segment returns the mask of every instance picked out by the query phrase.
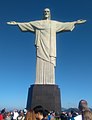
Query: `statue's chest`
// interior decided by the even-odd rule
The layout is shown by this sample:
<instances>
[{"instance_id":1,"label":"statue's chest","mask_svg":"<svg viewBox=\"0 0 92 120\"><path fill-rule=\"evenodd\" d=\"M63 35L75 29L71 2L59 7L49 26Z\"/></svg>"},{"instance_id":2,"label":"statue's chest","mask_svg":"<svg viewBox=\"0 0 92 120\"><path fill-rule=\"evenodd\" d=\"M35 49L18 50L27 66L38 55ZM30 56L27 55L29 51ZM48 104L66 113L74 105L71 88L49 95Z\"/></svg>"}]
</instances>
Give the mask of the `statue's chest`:
<instances>
[{"instance_id":1,"label":"statue's chest","mask_svg":"<svg viewBox=\"0 0 92 120\"><path fill-rule=\"evenodd\" d=\"M50 29L51 27L51 21L47 20L43 20L41 23L41 26L46 29Z\"/></svg>"}]
</instances>

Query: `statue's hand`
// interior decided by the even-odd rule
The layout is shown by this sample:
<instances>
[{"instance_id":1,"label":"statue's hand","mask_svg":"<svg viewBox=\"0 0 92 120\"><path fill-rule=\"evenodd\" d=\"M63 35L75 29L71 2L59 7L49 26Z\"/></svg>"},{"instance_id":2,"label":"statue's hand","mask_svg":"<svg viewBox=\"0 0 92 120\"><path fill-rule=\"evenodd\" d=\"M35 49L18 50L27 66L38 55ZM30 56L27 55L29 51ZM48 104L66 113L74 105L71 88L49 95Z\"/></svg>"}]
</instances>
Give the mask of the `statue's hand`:
<instances>
[{"instance_id":1,"label":"statue's hand","mask_svg":"<svg viewBox=\"0 0 92 120\"><path fill-rule=\"evenodd\" d=\"M7 24L12 25L17 25L17 22L13 21L9 22L7 22Z\"/></svg>"},{"instance_id":2,"label":"statue's hand","mask_svg":"<svg viewBox=\"0 0 92 120\"><path fill-rule=\"evenodd\" d=\"M76 23L77 24L85 23L87 21L85 20L77 20Z\"/></svg>"}]
</instances>

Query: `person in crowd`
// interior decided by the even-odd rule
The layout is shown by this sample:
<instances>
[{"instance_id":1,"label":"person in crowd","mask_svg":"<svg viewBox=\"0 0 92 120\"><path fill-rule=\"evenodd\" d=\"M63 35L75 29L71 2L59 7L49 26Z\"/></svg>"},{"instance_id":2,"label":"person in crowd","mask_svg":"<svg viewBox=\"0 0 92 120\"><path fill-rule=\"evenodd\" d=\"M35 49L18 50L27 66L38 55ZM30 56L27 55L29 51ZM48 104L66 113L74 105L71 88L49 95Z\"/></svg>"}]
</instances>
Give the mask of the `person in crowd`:
<instances>
[{"instance_id":1,"label":"person in crowd","mask_svg":"<svg viewBox=\"0 0 92 120\"><path fill-rule=\"evenodd\" d=\"M69 118L68 116L68 120L73 120L74 120L78 117L76 116L80 117L78 116L79 114L78 113L72 110L71 112L71 116L70 119Z\"/></svg>"},{"instance_id":2,"label":"person in crowd","mask_svg":"<svg viewBox=\"0 0 92 120\"><path fill-rule=\"evenodd\" d=\"M79 101L79 106L78 107L81 113L86 110L91 110L88 108L88 104L87 101L82 99L82 100Z\"/></svg>"},{"instance_id":3,"label":"person in crowd","mask_svg":"<svg viewBox=\"0 0 92 120\"><path fill-rule=\"evenodd\" d=\"M35 116L37 120L45 120L44 115L44 111L45 111L43 107L40 105L39 105L33 108L34 113L35 111Z\"/></svg>"},{"instance_id":4,"label":"person in crowd","mask_svg":"<svg viewBox=\"0 0 92 120\"><path fill-rule=\"evenodd\" d=\"M50 120L55 120L55 112L53 110L50 114Z\"/></svg>"},{"instance_id":5,"label":"person in crowd","mask_svg":"<svg viewBox=\"0 0 92 120\"><path fill-rule=\"evenodd\" d=\"M92 119L90 119L88 119L89 115L90 117L91 118L91 115L92 113L89 108L88 105L87 101L82 99L82 100L79 101L79 105L78 106L80 112L81 113L72 119L77 120L92 120Z\"/></svg>"},{"instance_id":6,"label":"person in crowd","mask_svg":"<svg viewBox=\"0 0 92 120\"><path fill-rule=\"evenodd\" d=\"M25 120L36 120L34 111L32 109L28 111L27 112L25 118Z\"/></svg>"},{"instance_id":7,"label":"person in crowd","mask_svg":"<svg viewBox=\"0 0 92 120\"><path fill-rule=\"evenodd\" d=\"M5 115L6 109L5 108L1 110L0 115L0 120L1 120L5 119Z\"/></svg>"},{"instance_id":8,"label":"person in crowd","mask_svg":"<svg viewBox=\"0 0 92 120\"><path fill-rule=\"evenodd\" d=\"M19 117L18 115L17 120L24 120L25 118L24 113L21 109L19 112Z\"/></svg>"},{"instance_id":9,"label":"person in crowd","mask_svg":"<svg viewBox=\"0 0 92 120\"><path fill-rule=\"evenodd\" d=\"M18 115L19 117L18 110L15 109L13 113L13 117L12 118L13 120L17 120Z\"/></svg>"},{"instance_id":10,"label":"person in crowd","mask_svg":"<svg viewBox=\"0 0 92 120\"><path fill-rule=\"evenodd\" d=\"M43 115L45 120L48 120L48 117L49 111L45 109Z\"/></svg>"},{"instance_id":11,"label":"person in crowd","mask_svg":"<svg viewBox=\"0 0 92 120\"><path fill-rule=\"evenodd\" d=\"M89 110L85 110L83 113L83 118L82 116L83 120L92 120L92 112Z\"/></svg>"},{"instance_id":12,"label":"person in crowd","mask_svg":"<svg viewBox=\"0 0 92 120\"><path fill-rule=\"evenodd\" d=\"M92 111L89 109L88 104L86 100L81 100L79 103L79 109L81 112L82 116L82 120L92 120Z\"/></svg>"},{"instance_id":13,"label":"person in crowd","mask_svg":"<svg viewBox=\"0 0 92 120\"><path fill-rule=\"evenodd\" d=\"M68 119L67 114L66 112L62 112L60 116L61 120L67 120Z\"/></svg>"},{"instance_id":14,"label":"person in crowd","mask_svg":"<svg viewBox=\"0 0 92 120\"><path fill-rule=\"evenodd\" d=\"M68 112L67 114L68 118L66 119L70 120L72 117L72 112Z\"/></svg>"},{"instance_id":15,"label":"person in crowd","mask_svg":"<svg viewBox=\"0 0 92 120\"><path fill-rule=\"evenodd\" d=\"M26 116L27 110L25 107L23 110L24 116Z\"/></svg>"},{"instance_id":16,"label":"person in crowd","mask_svg":"<svg viewBox=\"0 0 92 120\"><path fill-rule=\"evenodd\" d=\"M3 120L3 116L0 112L0 120Z\"/></svg>"},{"instance_id":17,"label":"person in crowd","mask_svg":"<svg viewBox=\"0 0 92 120\"><path fill-rule=\"evenodd\" d=\"M5 119L6 120L11 120L12 119L11 112L6 112Z\"/></svg>"},{"instance_id":18,"label":"person in crowd","mask_svg":"<svg viewBox=\"0 0 92 120\"><path fill-rule=\"evenodd\" d=\"M3 108L1 111L2 114L5 114L6 110L6 108Z\"/></svg>"}]
</instances>

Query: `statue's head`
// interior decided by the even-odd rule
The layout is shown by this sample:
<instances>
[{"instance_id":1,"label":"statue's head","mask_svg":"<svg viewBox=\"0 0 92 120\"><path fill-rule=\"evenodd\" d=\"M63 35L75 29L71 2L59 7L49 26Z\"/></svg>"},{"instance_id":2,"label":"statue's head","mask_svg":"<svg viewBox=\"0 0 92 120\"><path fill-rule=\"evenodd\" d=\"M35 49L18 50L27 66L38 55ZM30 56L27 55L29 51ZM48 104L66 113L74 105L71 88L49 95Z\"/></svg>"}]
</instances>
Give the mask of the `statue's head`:
<instances>
[{"instance_id":1,"label":"statue's head","mask_svg":"<svg viewBox=\"0 0 92 120\"><path fill-rule=\"evenodd\" d=\"M50 10L49 8L45 8L44 11L43 15L44 15L43 19L51 19L51 15Z\"/></svg>"}]
</instances>

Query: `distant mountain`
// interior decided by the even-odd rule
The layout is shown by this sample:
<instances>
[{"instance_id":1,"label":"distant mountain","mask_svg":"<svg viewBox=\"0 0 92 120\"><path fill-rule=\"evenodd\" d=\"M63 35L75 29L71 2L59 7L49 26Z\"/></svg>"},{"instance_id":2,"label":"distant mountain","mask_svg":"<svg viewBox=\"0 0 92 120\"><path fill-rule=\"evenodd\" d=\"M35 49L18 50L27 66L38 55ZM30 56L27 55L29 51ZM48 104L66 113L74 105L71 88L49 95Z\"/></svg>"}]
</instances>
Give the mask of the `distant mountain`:
<instances>
[{"instance_id":1,"label":"distant mountain","mask_svg":"<svg viewBox=\"0 0 92 120\"><path fill-rule=\"evenodd\" d=\"M72 112L70 111L78 112L79 114L79 109L77 108L71 108L65 109L67 108L62 108L62 111L67 112ZM88 108L91 110L92 112L92 108Z\"/></svg>"},{"instance_id":2,"label":"distant mountain","mask_svg":"<svg viewBox=\"0 0 92 120\"><path fill-rule=\"evenodd\" d=\"M62 111L68 110L66 108L62 108Z\"/></svg>"},{"instance_id":3,"label":"distant mountain","mask_svg":"<svg viewBox=\"0 0 92 120\"><path fill-rule=\"evenodd\" d=\"M63 108L62 111L67 112L72 112L70 111L78 112L79 114L79 109L77 108L68 108L70 109Z\"/></svg>"}]
</instances>

